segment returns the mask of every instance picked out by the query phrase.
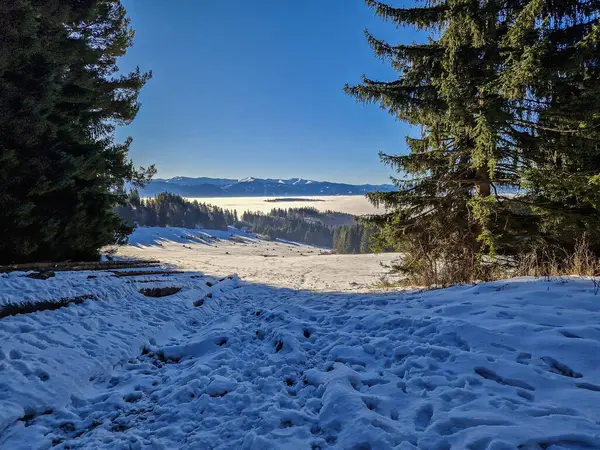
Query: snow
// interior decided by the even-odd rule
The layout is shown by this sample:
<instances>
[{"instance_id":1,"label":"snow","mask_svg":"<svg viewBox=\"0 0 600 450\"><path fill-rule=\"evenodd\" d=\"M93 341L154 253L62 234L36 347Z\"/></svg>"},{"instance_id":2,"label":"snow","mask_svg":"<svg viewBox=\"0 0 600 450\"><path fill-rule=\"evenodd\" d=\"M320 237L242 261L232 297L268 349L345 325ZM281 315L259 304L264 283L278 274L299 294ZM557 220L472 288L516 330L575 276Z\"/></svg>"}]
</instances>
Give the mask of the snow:
<instances>
[{"instance_id":1,"label":"snow","mask_svg":"<svg viewBox=\"0 0 600 450\"><path fill-rule=\"evenodd\" d=\"M205 314L190 309L193 301L211 294L206 303L215 302L219 294L233 289L238 280L234 277L220 281L211 277L194 278L195 273L177 274L168 277L156 275L144 275L128 277L117 277L111 272L57 272L55 277L45 280L28 279L24 273L13 272L0 277L0 306L9 303L26 303L87 295L87 300L81 305L72 305L58 310L16 315L0 319L0 379L2 406L0 410L0 432L21 417L66 406L71 397L89 382L90 377L109 369L120 361L140 352L142 347L149 342L166 343L169 338L194 329L196 325L191 325L193 316L200 317ZM165 285L181 287L182 291L175 295L162 298L147 298L138 292L141 288L156 287Z\"/></svg>"},{"instance_id":2,"label":"snow","mask_svg":"<svg viewBox=\"0 0 600 450\"><path fill-rule=\"evenodd\" d=\"M142 248L150 246L156 246L161 247L168 243L208 246L217 244L219 240L225 240L238 237L242 239L256 239L256 235L246 233L231 227L226 231L222 230L202 229L192 229L173 227L138 227L128 240L130 245Z\"/></svg>"},{"instance_id":3,"label":"snow","mask_svg":"<svg viewBox=\"0 0 600 450\"><path fill-rule=\"evenodd\" d=\"M429 291L375 292L361 273L364 254L340 259L330 255L282 257L293 245L251 241L243 245L231 241L193 242L196 250L183 249L182 244L161 239L162 246L141 244L123 251L167 256L163 260L188 268L203 264L217 272L223 268L200 259L201 248L210 253L205 257L226 263L225 248L230 252L231 273L246 260L248 267L263 261L255 270L272 270L274 274L222 279L193 272L164 276L118 277L87 272L61 273L49 280L33 280L20 273L0 278L1 298L16 298L22 293L30 299L36 290L43 298L89 291L99 298L66 308L0 319L0 448L21 449L72 448L239 449L583 449L600 448L600 303L591 280L575 278L545 279L523 278ZM181 292L164 298L143 298L137 289L149 286L182 286ZM316 286L332 282L326 265L340 264L338 277L365 280L361 285L339 282L344 291ZM326 259L305 282L283 272L303 270ZM279 257L259 258L253 254L269 245ZM135 239L145 242L154 231L144 230ZM192 306L200 298L205 302L199 307Z\"/></svg>"},{"instance_id":4,"label":"snow","mask_svg":"<svg viewBox=\"0 0 600 450\"><path fill-rule=\"evenodd\" d=\"M189 230L178 228L140 227L130 237L130 246L121 249L118 255L130 258L155 259L190 270L196 270L209 275L221 277L234 272L247 281L281 287L327 291L372 291L389 270L387 267L397 258L397 254L332 255L328 250L320 248L287 241L266 241L233 229L228 232L209 230ZM221 240L209 242L201 238L209 239L212 235Z\"/></svg>"}]
</instances>

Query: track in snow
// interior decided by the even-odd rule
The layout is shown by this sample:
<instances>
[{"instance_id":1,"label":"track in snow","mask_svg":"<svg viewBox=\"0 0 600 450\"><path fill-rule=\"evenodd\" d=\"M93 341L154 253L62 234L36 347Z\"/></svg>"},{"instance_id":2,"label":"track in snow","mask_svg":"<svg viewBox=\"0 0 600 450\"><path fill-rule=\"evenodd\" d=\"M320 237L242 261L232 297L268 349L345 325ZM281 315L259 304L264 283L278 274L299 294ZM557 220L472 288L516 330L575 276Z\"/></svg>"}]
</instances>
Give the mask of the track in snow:
<instances>
[{"instance_id":1,"label":"track in snow","mask_svg":"<svg viewBox=\"0 0 600 450\"><path fill-rule=\"evenodd\" d=\"M597 370L600 347L600 327L585 324L598 323L598 310L590 310L584 283L575 281L565 286L538 281L497 283L420 294L358 295L320 294L248 284L216 302L216 310L192 332L164 347L150 346L145 354L118 365L110 374L92 381L86 396L74 398L68 407L31 420L11 432L4 445L27 442L27 437L37 437L41 447L67 448L312 449L496 449L598 449L600 386ZM571 312L552 301L579 293L585 300L570 300Z\"/></svg>"}]
</instances>

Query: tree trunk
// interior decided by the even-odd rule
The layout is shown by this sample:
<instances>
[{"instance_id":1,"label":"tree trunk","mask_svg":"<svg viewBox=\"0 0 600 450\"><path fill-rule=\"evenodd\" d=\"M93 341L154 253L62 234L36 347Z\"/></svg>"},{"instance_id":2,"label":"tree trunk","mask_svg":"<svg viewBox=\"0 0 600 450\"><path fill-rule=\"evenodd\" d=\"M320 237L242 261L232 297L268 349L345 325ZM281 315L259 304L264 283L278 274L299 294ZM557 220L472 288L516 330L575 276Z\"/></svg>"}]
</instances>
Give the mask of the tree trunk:
<instances>
[{"instance_id":1,"label":"tree trunk","mask_svg":"<svg viewBox=\"0 0 600 450\"><path fill-rule=\"evenodd\" d=\"M489 173L486 166L482 168L478 168L476 171L476 182L475 180L476 195L483 197L489 197L491 194L491 182L489 177ZM479 253L482 249L483 243L476 238L483 233L485 227L483 223L478 220L475 225L474 232L475 230L475 237L474 248L475 254Z\"/></svg>"},{"instance_id":2,"label":"tree trunk","mask_svg":"<svg viewBox=\"0 0 600 450\"><path fill-rule=\"evenodd\" d=\"M478 168L476 174L476 195L483 197L487 197L491 195L491 184L488 172L486 168Z\"/></svg>"}]
</instances>

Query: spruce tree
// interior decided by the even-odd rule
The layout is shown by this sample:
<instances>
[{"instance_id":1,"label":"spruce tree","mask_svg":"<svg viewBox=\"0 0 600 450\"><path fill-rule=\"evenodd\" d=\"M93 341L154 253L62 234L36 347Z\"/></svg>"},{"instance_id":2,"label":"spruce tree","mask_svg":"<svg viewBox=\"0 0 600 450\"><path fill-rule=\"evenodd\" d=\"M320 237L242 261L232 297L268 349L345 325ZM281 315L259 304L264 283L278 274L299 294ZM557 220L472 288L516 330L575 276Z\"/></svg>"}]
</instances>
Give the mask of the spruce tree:
<instances>
[{"instance_id":1,"label":"spruce tree","mask_svg":"<svg viewBox=\"0 0 600 450\"><path fill-rule=\"evenodd\" d=\"M370 194L369 199L377 205L384 204L389 214L371 217L371 222L382 228L382 236L405 253L403 269L415 274L428 270L436 274L438 261L445 266L457 260L465 273L452 276L466 279L479 275L478 255L487 250L495 251L489 224L492 182L501 178L510 180L510 174L500 173L503 167L497 165L497 148L493 140L497 132L489 123L502 117L502 102L484 89L493 79L500 59L497 49L499 33L493 12L488 14L479 3L448 0L430 6L406 9L390 7L374 1L366 1L378 15L401 26L410 25L431 31L428 43L393 46L379 40L367 32L367 37L376 54L389 60L400 75L398 80L387 82L374 81L365 78L362 85L345 89L363 102L376 102L400 119L421 127L421 134L418 138L407 137L410 154L401 156L381 155L383 161L400 171L406 178L396 180L399 192Z\"/></svg>"},{"instance_id":2,"label":"spruce tree","mask_svg":"<svg viewBox=\"0 0 600 450\"><path fill-rule=\"evenodd\" d=\"M569 1L557 2L537 0L518 4L510 28L501 44L506 67L499 79L498 88L509 101L514 112L514 127L519 130L515 142L529 158L522 160L522 182L527 191L517 199L521 205L534 211L539 222L540 249L552 257L559 251L572 252L577 243L584 239L590 244L596 255L600 254L600 124L600 21L600 4L596 2Z\"/></svg>"},{"instance_id":3,"label":"spruce tree","mask_svg":"<svg viewBox=\"0 0 600 450\"><path fill-rule=\"evenodd\" d=\"M399 74L398 80L388 82L365 79L361 85L345 88L361 102L375 102L398 118L420 128L420 136L406 138L410 153L400 156L381 154L382 160L400 172L402 178L397 179L398 192L369 194L370 201L387 207L387 213L370 217L367 221L380 226L380 246L392 246L406 253L400 269L436 283L458 282L489 277L490 261L498 262L497 255L511 255L513 261L524 253L547 243L554 231L548 216L551 206L565 213L564 202L572 195L558 177L575 174L587 159L598 160L591 148L597 148L597 138L581 147L585 134L597 121L597 106L587 109L597 91L597 4L569 1L558 4L546 0L524 1L496 1L445 0L427 3L424 7L394 8L373 0L365 1L379 16L400 26L410 26L430 32L425 43L391 45L366 32L368 41L377 55L389 61ZM576 200L577 208L569 208L568 216L590 214L597 204L588 188L585 195ZM580 190L594 182L597 167L591 167L589 175L576 183ZM568 159L571 165L555 177L545 177L545 173L565 164ZM506 195L512 188L526 187L526 195ZM564 56L569 62L558 62Z\"/></svg>"},{"instance_id":4,"label":"spruce tree","mask_svg":"<svg viewBox=\"0 0 600 450\"><path fill-rule=\"evenodd\" d=\"M118 75L117 59L132 45L133 37L125 11L119 0L42 0L0 0L0 160L0 207L2 211L0 233L5 237L0 244L0 257L3 263L98 258L101 246L123 241L131 229L115 215L114 207L126 200L124 182L144 183L154 170L137 170L126 156L132 140L121 143L114 142L114 126L131 123L139 110L138 93L150 76L137 70L130 74Z\"/></svg>"},{"instance_id":5,"label":"spruce tree","mask_svg":"<svg viewBox=\"0 0 600 450\"><path fill-rule=\"evenodd\" d=\"M373 236L376 234L376 229L371 226L361 226L361 236L360 249L360 253L371 253L371 248Z\"/></svg>"}]
</instances>

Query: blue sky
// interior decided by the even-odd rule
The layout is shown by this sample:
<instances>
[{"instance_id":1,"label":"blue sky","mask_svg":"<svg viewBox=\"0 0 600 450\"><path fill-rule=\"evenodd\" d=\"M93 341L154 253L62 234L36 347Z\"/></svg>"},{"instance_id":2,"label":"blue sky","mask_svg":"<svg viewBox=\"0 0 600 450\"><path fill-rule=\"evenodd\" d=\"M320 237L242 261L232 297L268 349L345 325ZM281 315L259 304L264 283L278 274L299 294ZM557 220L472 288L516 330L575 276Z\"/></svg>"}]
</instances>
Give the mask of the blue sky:
<instances>
[{"instance_id":1,"label":"blue sky","mask_svg":"<svg viewBox=\"0 0 600 450\"><path fill-rule=\"evenodd\" d=\"M379 20L361 0L305 0L298 2L283 0L229 0L225 2L202 0L124 0L136 32L135 45L120 62L121 70L129 70L139 65L142 70L153 70L154 76L141 95L142 109L132 125L118 131L118 137L134 136L134 143L130 155L137 165L156 164L159 177L183 176L304 178L355 183L385 183L393 172L379 161L377 151L397 154L405 152L404 138L409 128L374 105L363 106L343 92L344 83L356 84L363 73L373 79L394 79L393 71L373 55L364 37L365 28L393 42L411 42L415 37L410 30L399 30Z\"/></svg>"}]
</instances>

